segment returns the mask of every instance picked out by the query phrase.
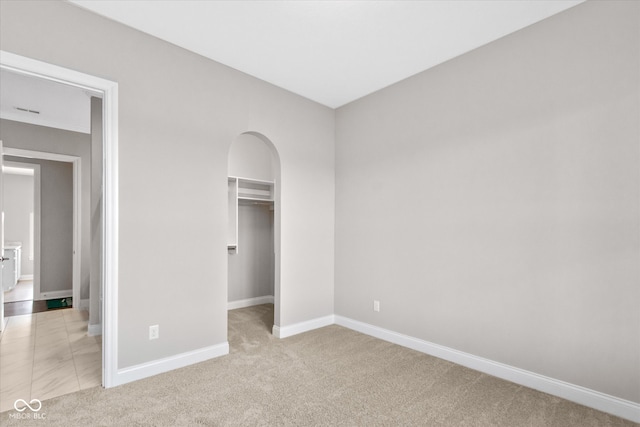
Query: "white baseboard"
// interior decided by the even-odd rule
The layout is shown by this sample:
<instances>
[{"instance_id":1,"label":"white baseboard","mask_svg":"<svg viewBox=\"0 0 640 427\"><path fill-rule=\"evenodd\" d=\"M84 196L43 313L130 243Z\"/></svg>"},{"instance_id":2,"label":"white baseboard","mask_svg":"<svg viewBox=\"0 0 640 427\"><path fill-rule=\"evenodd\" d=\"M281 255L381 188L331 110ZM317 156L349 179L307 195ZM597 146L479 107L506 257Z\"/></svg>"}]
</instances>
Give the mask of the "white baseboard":
<instances>
[{"instance_id":1,"label":"white baseboard","mask_svg":"<svg viewBox=\"0 0 640 427\"><path fill-rule=\"evenodd\" d=\"M270 303L273 304L274 302L274 296L270 295L264 296L251 298L240 300L232 301L228 302L228 310L243 308L257 305Z\"/></svg>"},{"instance_id":2,"label":"white baseboard","mask_svg":"<svg viewBox=\"0 0 640 427\"><path fill-rule=\"evenodd\" d=\"M636 422L640 422L640 404L605 394L583 387L514 367L409 336L341 316L335 314L335 323L341 326L396 344L440 358L503 379L584 405L623 418Z\"/></svg>"},{"instance_id":3,"label":"white baseboard","mask_svg":"<svg viewBox=\"0 0 640 427\"><path fill-rule=\"evenodd\" d=\"M88 337L89 336L95 336L102 335L102 324L89 324L87 328Z\"/></svg>"},{"instance_id":4,"label":"white baseboard","mask_svg":"<svg viewBox=\"0 0 640 427\"><path fill-rule=\"evenodd\" d=\"M229 346L228 341L220 344L164 358L118 370L113 381L112 387L149 377L211 359L229 354Z\"/></svg>"},{"instance_id":5,"label":"white baseboard","mask_svg":"<svg viewBox=\"0 0 640 427\"><path fill-rule=\"evenodd\" d=\"M19 281L33 281L34 279L34 275L32 274L28 274L30 275L22 275L19 277Z\"/></svg>"},{"instance_id":6,"label":"white baseboard","mask_svg":"<svg viewBox=\"0 0 640 427\"><path fill-rule=\"evenodd\" d=\"M77 305L76 306L75 301L73 305L78 309L81 310L89 311L90 305L90 300L88 299L81 299Z\"/></svg>"},{"instance_id":7,"label":"white baseboard","mask_svg":"<svg viewBox=\"0 0 640 427\"><path fill-rule=\"evenodd\" d=\"M61 291L55 291L40 293L40 300L44 299L46 300L50 299L63 298L72 297L72 290L65 290Z\"/></svg>"},{"instance_id":8,"label":"white baseboard","mask_svg":"<svg viewBox=\"0 0 640 427\"><path fill-rule=\"evenodd\" d=\"M273 326L273 335L279 338L286 338L298 334L323 327L331 325L335 323L335 319L334 315L331 315L286 326Z\"/></svg>"}]
</instances>

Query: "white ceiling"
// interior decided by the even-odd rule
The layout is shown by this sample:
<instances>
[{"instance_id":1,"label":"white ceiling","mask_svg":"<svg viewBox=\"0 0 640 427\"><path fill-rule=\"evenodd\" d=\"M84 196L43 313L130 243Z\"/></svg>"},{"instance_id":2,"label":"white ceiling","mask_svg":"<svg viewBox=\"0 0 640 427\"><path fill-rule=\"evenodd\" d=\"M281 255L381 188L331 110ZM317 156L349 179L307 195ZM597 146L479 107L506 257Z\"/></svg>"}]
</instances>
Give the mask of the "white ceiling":
<instances>
[{"instance_id":1,"label":"white ceiling","mask_svg":"<svg viewBox=\"0 0 640 427\"><path fill-rule=\"evenodd\" d=\"M338 107L582 2L584 0L458 1L250 1L172 0L67 0L75 4L160 38L330 107ZM83 89L10 72L3 69L0 73L0 118L86 133L90 132L90 97ZM39 112L20 111L16 107Z\"/></svg>"},{"instance_id":2,"label":"white ceiling","mask_svg":"<svg viewBox=\"0 0 640 427\"><path fill-rule=\"evenodd\" d=\"M90 133L90 94L84 90L73 86L33 77L0 69L0 118L50 127L85 133Z\"/></svg>"},{"instance_id":3,"label":"white ceiling","mask_svg":"<svg viewBox=\"0 0 640 427\"><path fill-rule=\"evenodd\" d=\"M202 55L330 107L335 108L420 72L576 5L584 0L556 0L378 1L224 1L198 0L67 0L77 5Z\"/></svg>"}]
</instances>

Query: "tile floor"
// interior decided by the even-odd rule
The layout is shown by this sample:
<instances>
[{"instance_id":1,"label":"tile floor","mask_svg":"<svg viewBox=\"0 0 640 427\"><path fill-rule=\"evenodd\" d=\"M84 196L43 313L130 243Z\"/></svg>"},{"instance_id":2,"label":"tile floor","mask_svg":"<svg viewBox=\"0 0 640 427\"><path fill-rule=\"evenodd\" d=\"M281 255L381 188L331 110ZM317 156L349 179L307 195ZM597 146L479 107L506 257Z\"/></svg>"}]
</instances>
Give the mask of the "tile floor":
<instances>
[{"instance_id":1,"label":"tile floor","mask_svg":"<svg viewBox=\"0 0 640 427\"><path fill-rule=\"evenodd\" d=\"M72 309L62 309L33 314L8 317L6 326L0 337L0 412L10 410L17 399L22 399L28 402L32 399L44 400L61 395L96 386L101 384L102 345L100 336L87 336L88 312Z\"/></svg>"},{"instance_id":2,"label":"tile floor","mask_svg":"<svg viewBox=\"0 0 640 427\"><path fill-rule=\"evenodd\" d=\"M16 286L11 290L4 293L4 303L13 302L31 300L33 300L33 289L34 285L32 280L20 280Z\"/></svg>"}]
</instances>

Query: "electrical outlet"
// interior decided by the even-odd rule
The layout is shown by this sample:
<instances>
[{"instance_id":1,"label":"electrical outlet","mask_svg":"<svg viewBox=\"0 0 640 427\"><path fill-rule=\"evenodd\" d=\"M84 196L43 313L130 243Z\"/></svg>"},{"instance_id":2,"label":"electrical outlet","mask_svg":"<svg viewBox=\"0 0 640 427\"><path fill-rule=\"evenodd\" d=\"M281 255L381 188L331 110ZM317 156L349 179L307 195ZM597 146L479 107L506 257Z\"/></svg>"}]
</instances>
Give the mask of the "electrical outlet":
<instances>
[{"instance_id":1,"label":"electrical outlet","mask_svg":"<svg viewBox=\"0 0 640 427\"><path fill-rule=\"evenodd\" d=\"M159 339L159 325L153 325L149 327L149 340Z\"/></svg>"},{"instance_id":2,"label":"electrical outlet","mask_svg":"<svg viewBox=\"0 0 640 427\"><path fill-rule=\"evenodd\" d=\"M380 302L381 301L375 300L373 302L373 310L376 312L380 312Z\"/></svg>"}]
</instances>

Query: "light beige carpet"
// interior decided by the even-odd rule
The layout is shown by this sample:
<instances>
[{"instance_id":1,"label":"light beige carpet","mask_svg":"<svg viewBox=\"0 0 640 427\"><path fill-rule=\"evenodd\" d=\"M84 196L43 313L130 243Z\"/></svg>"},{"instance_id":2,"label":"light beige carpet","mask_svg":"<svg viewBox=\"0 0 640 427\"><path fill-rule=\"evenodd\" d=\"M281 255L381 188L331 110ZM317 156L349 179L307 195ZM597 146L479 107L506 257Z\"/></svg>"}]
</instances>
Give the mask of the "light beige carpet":
<instances>
[{"instance_id":1,"label":"light beige carpet","mask_svg":"<svg viewBox=\"0 0 640 427\"><path fill-rule=\"evenodd\" d=\"M332 326L281 340L270 335L273 316L273 305L263 305L229 312L230 355L112 389L95 388L44 401L40 412L47 417L43 420L11 419L10 412L0 413L0 424L20 426L34 425L75 426L125 426L148 425L168 426L223 425L246 426L322 426L326 425L369 426L638 426L631 422L508 382L337 326Z\"/></svg>"}]
</instances>

